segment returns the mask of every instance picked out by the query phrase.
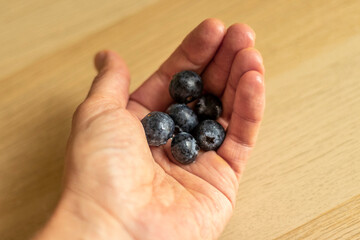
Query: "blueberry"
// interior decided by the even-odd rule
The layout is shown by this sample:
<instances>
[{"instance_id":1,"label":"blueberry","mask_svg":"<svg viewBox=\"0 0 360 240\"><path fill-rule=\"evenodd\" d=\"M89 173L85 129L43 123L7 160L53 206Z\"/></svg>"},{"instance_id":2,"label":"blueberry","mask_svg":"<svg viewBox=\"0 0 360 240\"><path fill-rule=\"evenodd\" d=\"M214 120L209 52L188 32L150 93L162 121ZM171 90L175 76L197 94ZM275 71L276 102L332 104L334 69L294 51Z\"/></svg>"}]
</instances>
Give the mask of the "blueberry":
<instances>
[{"instance_id":1,"label":"blueberry","mask_svg":"<svg viewBox=\"0 0 360 240\"><path fill-rule=\"evenodd\" d=\"M192 71L183 71L174 75L170 83L169 87L169 91L171 96L176 102L181 103L188 103L193 101L200 97L203 89L203 86L201 78L198 74Z\"/></svg>"},{"instance_id":2,"label":"blueberry","mask_svg":"<svg viewBox=\"0 0 360 240\"><path fill-rule=\"evenodd\" d=\"M222 113L222 104L220 100L217 96L210 94L206 94L199 98L194 108L195 113L197 114L200 119L214 119L214 120L220 117Z\"/></svg>"},{"instance_id":3,"label":"blueberry","mask_svg":"<svg viewBox=\"0 0 360 240\"><path fill-rule=\"evenodd\" d=\"M173 156L179 163L184 164L189 164L195 161L196 158L198 154L199 149L200 149L196 142L194 138L191 134L184 132L177 134L172 140L171 145L171 152Z\"/></svg>"},{"instance_id":4,"label":"blueberry","mask_svg":"<svg viewBox=\"0 0 360 240\"><path fill-rule=\"evenodd\" d=\"M223 127L217 122L213 120L204 120L195 128L194 132L194 136L201 149L205 151L214 150L218 149L223 142L225 137L225 131Z\"/></svg>"},{"instance_id":5,"label":"blueberry","mask_svg":"<svg viewBox=\"0 0 360 240\"><path fill-rule=\"evenodd\" d=\"M143 125L148 143L151 146L159 146L165 144L169 138L171 138L174 132L175 124L171 117L167 114L162 112L152 112L148 114L140 121Z\"/></svg>"},{"instance_id":6,"label":"blueberry","mask_svg":"<svg viewBox=\"0 0 360 240\"><path fill-rule=\"evenodd\" d=\"M176 125L180 130L180 131L189 132L193 130L198 124L198 120L196 115L193 110L188 107L187 105L183 104L172 104L167 110L167 112L174 121Z\"/></svg>"},{"instance_id":7,"label":"blueberry","mask_svg":"<svg viewBox=\"0 0 360 240\"><path fill-rule=\"evenodd\" d=\"M175 129L173 135L176 135L184 131L177 125L175 125Z\"/></svg>"}]
</instances>

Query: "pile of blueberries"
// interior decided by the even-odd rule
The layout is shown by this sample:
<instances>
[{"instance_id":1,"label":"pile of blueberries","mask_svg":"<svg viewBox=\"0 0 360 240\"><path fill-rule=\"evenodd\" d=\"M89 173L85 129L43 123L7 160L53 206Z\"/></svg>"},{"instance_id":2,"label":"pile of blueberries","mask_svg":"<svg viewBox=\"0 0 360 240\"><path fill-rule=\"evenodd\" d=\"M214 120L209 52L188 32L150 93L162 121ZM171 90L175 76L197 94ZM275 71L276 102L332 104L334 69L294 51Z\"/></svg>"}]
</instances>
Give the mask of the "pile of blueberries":
<instances>
[{"instance_id":1,"label":"pile of blueberries","mask_svg":"<svg viewBox=\"0 0 360 240\"><path fill-rule=\"evenodd\" d=\"M170 83L169 88L170 95L176 103L169 106L166 113L160 112L151 112L144 117L141 121L143 125L149 146L158 146L166 144L167 140L172 138L171 147L171 152L174 158L181 164L189 164L195 161L200 149L207 151L218 149L223 142L225 137L225 129L215 120L222 114L222 104L219 98L211 94L206 94L202 95L203 91L203 84L200 76L196 73L192 71L183 71L174 75ZM187 104L196 100L193 111Z\"/></svg>"}]
</instances>

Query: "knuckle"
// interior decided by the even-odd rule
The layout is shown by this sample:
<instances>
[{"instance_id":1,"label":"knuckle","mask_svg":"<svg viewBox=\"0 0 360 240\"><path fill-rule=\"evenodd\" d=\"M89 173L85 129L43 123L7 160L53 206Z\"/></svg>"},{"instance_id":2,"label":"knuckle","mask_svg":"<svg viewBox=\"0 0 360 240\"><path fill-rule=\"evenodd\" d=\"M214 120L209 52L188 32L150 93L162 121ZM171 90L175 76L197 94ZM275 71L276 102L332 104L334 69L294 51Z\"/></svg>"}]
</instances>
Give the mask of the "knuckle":
<instances>
[{"instance_id":1,"label":"knuckle","mask_svg":"<svg viewBox=\"0 0 360 240\"><path fill-rule=\"evenodd\" d=\"M80 116L85 112L88 107L88 104L86 100L84 101L78 105L78 106L75 111L73 115L73 120L75 120L79 118L79 116Z\"/></svg>"},{"instance_id":2,"label":"knuckle","mask_svg":"<svg viewBox=\"0 0 360 240\"><path fill-rule=\"evenodd\" d=\"M88 97L88 98L83 101L83 102L79 104L74 113L74 119L82 118L95 110L96 107L101 105L103 100L101 98L97 97Z\"/></svg>"},{"instance_id":3,"label":"knuckle","mask_svg":"<svg viewBox=\"0 0 360 240\"><path fill-rule=\"evenodd\" d=\"M102 70L102 71L99 72L95 77L93 81L93 85L96 85L97 83L98 82L105 77L105 76L107 72L107 71Z\"/></svg>"},{"instance_id":4,"label":"knuckle","mask_svg":"<svg viewBox=\"0 0 360 240\"><path fill-rule=\"evenodd\" d=\"M77 107L73 115L73 123L77 125L81 125L90 121L95 117L100 115L103 113L114 110L119 109L119 105L115 102L110 99L99 96L90 96Z\"/></svg>"}]
</instances>

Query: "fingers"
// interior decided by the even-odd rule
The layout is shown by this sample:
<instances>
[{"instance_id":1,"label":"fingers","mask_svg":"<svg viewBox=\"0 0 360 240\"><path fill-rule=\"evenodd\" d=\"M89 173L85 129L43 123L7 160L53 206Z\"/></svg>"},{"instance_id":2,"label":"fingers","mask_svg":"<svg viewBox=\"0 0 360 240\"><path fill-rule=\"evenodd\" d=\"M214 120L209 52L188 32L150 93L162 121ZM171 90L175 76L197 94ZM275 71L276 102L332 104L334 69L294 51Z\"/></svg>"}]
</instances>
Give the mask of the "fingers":
<instances>
[{"instance_id":1,"label":"fingers","mask_svg":"<svg viewBox=\"0 0 360 240\"><path fill-rule=\"evenodd\" d=\"M235 98L233 106L233 110L226 137L222 146L218 149L217 153L227 161L239 177L243 170L247 159L253 146L254 146L263 114L265 103L265 94L263 76L259 71L249 71L243 74L237 85Z\"/></svg>"},{"instance_id":2,"label":"fingers","mask_svg":"<svg viewBox=\"0 0 360 240\"><path fill-rule=\"evenodd\" d=\"M215 19L207 19L199 25L186 37L178 48L174 52L160 67L151 77L130 96L130 99L146 107L151 111L158 110L164 110L172 101L168 91L169 83L173 75L178 72L184 70L193 70L200 74L213 57L217 50L225 34L225 29L223 23Z\"/></svg>"},{"instance_id":3,"label":"fingers","mask_svg":"<svg viewBox=\"0 0 360 240\"><path fill-rule=\"evenodd\" d=\"M258 72L263 75L264 71L263 61L261 55L256 49L252 48L247 48L238 52L235 57L231 70L228 82L227 82L225 90L222 97L222 102L224 107L222 116L222 120L225 120L225 123L229 121L233 111L234 101L236 90L238 86L239 79L247 72L253 70Z\"/></svg>"},{"instance_id":4,"label":"fingers","mask_svg":"<svg viewBox=\"0 0 360 240\"><path fill-rule=\"evenodd\" d=\"M88 95L88 98L97 99L104 99L108 100L117 104L121 107L125 107L127 105L129 94L129 86L130 78L129 73L127 67L125 63L115 52L109 51L102 51L96 55L95 60L95 65L99 73L94 80Z\"/></svg>"},{"instance_id":5,"label":"fingers","mask_svg":"<svg viewBox=\"0 0 360 240\"><path fill-rule=\"evenodd\" d=\"M253 30L248 26L244 24L237 23L229 27L222 43L215 57L210 63L204 72L202 76L205 84L205 90L219 96L223 93L229 76L232 64L237 52L245 48L253 47L255 43L255 34Z\"/></svg>"}]
</instances>

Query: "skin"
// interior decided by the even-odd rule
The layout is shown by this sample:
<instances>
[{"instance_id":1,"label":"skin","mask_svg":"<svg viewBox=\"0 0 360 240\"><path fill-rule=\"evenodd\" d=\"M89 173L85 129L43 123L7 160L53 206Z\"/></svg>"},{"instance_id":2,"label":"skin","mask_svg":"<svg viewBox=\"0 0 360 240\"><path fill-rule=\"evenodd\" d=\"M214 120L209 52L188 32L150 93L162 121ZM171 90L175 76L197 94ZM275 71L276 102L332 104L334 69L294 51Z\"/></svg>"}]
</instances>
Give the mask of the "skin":
<instances>
[{"instance_id":1,"label":"skin","mask_svg":"<svg viewBox=\"0 0 360 240\"><path fill-rule=\"evenodd\" d=\"M254 44L255 34L246 24L235 24L226 29L221 21L214 19L207 19L195 28L167 60L134 92L130 96L129 87L130 76L124 61L113 51L103 51L96 55L95 64L99 72L85 101L79 106L74 115L72 129L67 150L63 192L57 208L44 228L36 235L34 239L215 239L219 236L231 216L235 203L238 185L246 162L255 143L264 108L264 67L259 52L253 48ZM172 75L184 69L195 71L203 76L205 90L219 96L223 103L224 111L218 121L228 130L224 144L216 151L200 152L195 163L183 166L174 163L171 158L170 141L162 147L148 147L140 120L150 111L165 111L172 101L168 91L168 86Z\"/></svg>"}]
</instances>

